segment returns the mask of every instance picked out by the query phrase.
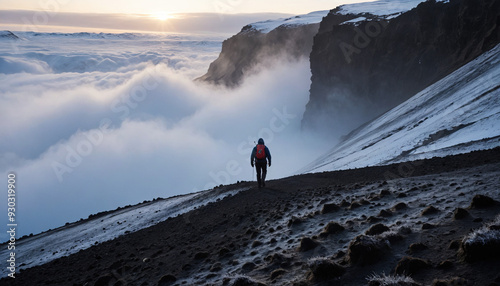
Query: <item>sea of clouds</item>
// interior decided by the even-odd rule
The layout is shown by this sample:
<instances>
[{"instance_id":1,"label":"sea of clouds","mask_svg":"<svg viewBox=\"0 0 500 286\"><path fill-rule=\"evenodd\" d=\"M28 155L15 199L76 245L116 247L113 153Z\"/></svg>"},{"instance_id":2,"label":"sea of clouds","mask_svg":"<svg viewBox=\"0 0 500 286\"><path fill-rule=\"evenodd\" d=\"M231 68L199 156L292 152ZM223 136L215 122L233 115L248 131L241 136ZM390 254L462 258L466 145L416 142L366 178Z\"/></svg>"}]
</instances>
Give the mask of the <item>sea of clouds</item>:
<instances>
[{"instance_id":1,"label":"sea of clouds","mask_svg":"<svg viewBox=\"0 0 500 286\"><path fill-rule=\"evenodd\" d=\"M88 34L65 34L19 33L20 40L3 40L0 51L0 172L6 183L8 173L15 172L17 181L16 186L18 235L37 233L86 217L90 214L161 197L167 197L208 189L217 185L254 180L254 172L250 165L250 152L259 137L263 137L272 153L273 163L269 171L269 179L291 175L319 155L333 142L323 142L301 131L301 119L309 96L310 73L308 59L292 62L276 62L273 67L253 73L236 90L217 87L192 80L205 73L209 65L218 55L225 35L220 35ZM6 214L7 199L4 195L5 203L0 203L0 213ZM7 240L6 232L2 232L1 241Z\"/></svg>"}]
</instances>

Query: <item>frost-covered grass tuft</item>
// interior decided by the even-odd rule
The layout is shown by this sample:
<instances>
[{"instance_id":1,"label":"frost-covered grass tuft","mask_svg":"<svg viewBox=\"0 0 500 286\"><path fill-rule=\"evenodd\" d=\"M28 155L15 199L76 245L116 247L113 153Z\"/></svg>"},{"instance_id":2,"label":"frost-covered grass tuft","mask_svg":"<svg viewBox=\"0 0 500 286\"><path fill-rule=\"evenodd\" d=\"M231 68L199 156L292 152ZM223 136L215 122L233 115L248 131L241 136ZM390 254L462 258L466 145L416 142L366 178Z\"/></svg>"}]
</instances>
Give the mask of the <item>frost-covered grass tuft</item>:
<instances>
[{"instance_id":1,"label":"frost-covered grass tuft","mask_svg":"<svg viewBox=\"0 0 500 286\"><path fill-rule=\"evenodd\" d=\"M463 241L464 244L483 244L483 245L494 242L496 243L500 243L500 230L492 230L484 227L474 231L465 237Z\"/></svg>"},{"instance_id":2,"label":"frost-covered grass tuft","mask_svg":"<svg viewBox=\"0 0 500 286\"><path fill-rule=\"evenodd\" d=\"M463 238L463 244L467 245L478 244L485 245L489 243L500 243L500 229L497 228L500 224L500 215L498 215L493 222L482 227L472 232Z\"/></svg>"},{"instance_id":3,"label":"frost-covered grass tuft","mask_svg":"<svg viewBox=\"0 0 500 286\"><path fill-rule=\"evenodd\" d=\"M332 261L330 259L326 257L317 256L315 257L309 258L307 264L309 268L311 268L323 263Z\"/></svg>"},{"instance_id":4,"label":"frost-covered grass tuft","mask_svg":"<svg viewBox=\"0 0 500 286\"><path fill-rule=\"evenodd\" d=\"M411 277L403 275L391 275L387 276L384 272L382 275L373 274L373 275L367 277L368 283L369 285L388 286L404 286L409 285L411 286L416 285L420 285L414 281Z\"/></svg>"},{"instance_id":5,"label":"frost-covered grass tuft","mask_svg":"<svg viewBox=\"0 0 500 286\"><path fill-rule=\"evenodd\" d=\"M477 260L488 259L498 257L500 254L500 216L497 216L493 222L489 223L465 236L462 241L460 250L459 251L459 255L464 258L465 261L471 262Z\"/></svg>"},{"instance_id":6,"label":"frost-covered grass tuft","mask_svg":"<svg viewBox=\"0 0 500 286\"><path fill-rule=\"evenodd\" d=\"M238 275L236 276L231 277L227 276L225 278L226 280L230 280L234 281L229 285L256 285L254 286L263 285L258 281L257 281L250 277L245 275Z\"/></svg>"}]
</instances>

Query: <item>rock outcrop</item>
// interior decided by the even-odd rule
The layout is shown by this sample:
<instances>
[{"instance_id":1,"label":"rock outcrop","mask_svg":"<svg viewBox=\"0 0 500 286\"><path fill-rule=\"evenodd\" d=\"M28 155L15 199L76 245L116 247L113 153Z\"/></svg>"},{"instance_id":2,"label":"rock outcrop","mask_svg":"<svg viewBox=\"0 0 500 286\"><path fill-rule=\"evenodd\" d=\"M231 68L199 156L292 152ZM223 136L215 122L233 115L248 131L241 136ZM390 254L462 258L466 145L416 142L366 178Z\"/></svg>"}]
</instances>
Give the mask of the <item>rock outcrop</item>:
<instances>
[{"instance_id":1,"label":"rock outcrop","mask_svg":"<svg viewBox=\"0 0 500 286\"><path fill-rule=\"evenodd\" d=\"M486 51L494 47L500 40L500 2L495 0L452 0L448 2L427 1L420 4L415 8L390 20L369 14L347 14L362 20L346 22L341 21L346 17L339 8L332 10L323 20L315 37L310 59L312 78L310 97L302 122L305 129L326 129L332 134L343 135L365 122L396 106L426 87L442 78Z\"/></svg>"},{"instance_id":2,"label":"rock outcrop","mask_svg":"<svg viewBox=\"0 0 500 286\"><path fill-rule=\"evenodd\" d=\"M21 39L16 35L10 31L4 30L5 31L0 31L0 39L17 40Z\"/></svg>"},{"instance_id":3,"label":"rock outcrop","mask_svg":"<svg viewBox=\"0 0 500 286\"><path fill-rule=\"evenodd\" d=\"M206 74L195 80L231 87L235 87L239 85L245 77L254 73L258 68L271 66L275 63L282 60L290 60L295 61L304 57L308 58L311 51L314 37L318 31L320 18L316 23L307 23L290 25L284 24L277 27L269 31L262 31L251 24L244 27L239 33L224 41L222 46L222 50L218 58L210 64L209 68ZM286 23L286 19L282 21Z\"/></svg>"}]
</instances>

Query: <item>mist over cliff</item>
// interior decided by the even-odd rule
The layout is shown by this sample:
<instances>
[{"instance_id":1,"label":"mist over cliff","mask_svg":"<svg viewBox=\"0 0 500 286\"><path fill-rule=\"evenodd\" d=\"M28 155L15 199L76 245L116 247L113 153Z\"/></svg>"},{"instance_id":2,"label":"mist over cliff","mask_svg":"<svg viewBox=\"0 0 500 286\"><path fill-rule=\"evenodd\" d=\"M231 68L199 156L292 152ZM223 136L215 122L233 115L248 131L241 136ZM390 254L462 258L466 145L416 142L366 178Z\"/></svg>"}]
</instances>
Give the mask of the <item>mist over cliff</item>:
<instances>
[{"instance_id":1,"label":"mist over cliff","mask_svg":"<svg viewBox=\"0 0 500 286\"><path fill-rule=\"evenodd\" d=\"M382 17L368 13L350 14L356 20L343 22L346 16L342 6L331 11L323 20L315 37L310 59L312 73L310 95L302 123L304 129L312 129L329 134L345 134L367 121L396 106L431 84L437 81L496 45L500 39L500 2L492 0L471 1L467 0L457 0L446 2L427 1L420 4L415 8L396 17Z\"/></svg>"},{"instance_id":2,"label":"mist over cliff","mask_svg":"<svg viewBox=\"0 0 500 286\"><path fill-rule=\"evenodd\" d=\"M207 73L197 80L232 87L240 85L246 76L257 73L282 61L294 61L300 58L309 58L312 76L308 102L302 120L302 130L316 132L322 137L337 139L394 107L495 46L500 40L500 2L492 0L414 1L381 1L338 6L321 17L299 23L287 24L292 18L259 22L245 26L238 34L224 41L220 55L210 66Z\"/></svg>"},{"instance_id":3,"label":"mist over cliff","mask_svg":"<svg viewBox=\"0 0 500 286\"><path fill-rule=\"evenodd\" d=\"M264 21L247 25L237 34L224 41L220 55L215 61L211 63L206 74L196 80L224 86L231 87L239 86L245 78L266 68L270 68L281 62L286 61L295 62L303 58L308 59L312 48L314 35L317 33L322 16L326 15L327 11L318 11L310 14L297 16L292 18Z\"/></svg>"}]
</instances>

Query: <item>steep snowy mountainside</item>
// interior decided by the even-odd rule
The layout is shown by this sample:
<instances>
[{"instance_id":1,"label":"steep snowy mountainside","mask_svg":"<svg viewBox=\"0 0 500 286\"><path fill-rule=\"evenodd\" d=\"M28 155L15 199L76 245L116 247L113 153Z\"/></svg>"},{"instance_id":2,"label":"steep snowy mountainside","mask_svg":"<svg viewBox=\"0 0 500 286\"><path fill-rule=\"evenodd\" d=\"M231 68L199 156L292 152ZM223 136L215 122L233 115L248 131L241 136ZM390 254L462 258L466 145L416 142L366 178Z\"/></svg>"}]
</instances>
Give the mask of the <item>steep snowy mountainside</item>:
<instances>
[{"instance_id":1,"label":"steep snowy mountainside","mask_svg":"<svg viewBox=\"0 0 500 286\"><path fill-rule=\"evenodd\" d=\"M495 0L454 0L449 2L439 1L379 1L341 6L333 10L322 20L310 54L311 78L310 98L303 117L302 124L304 129L337 138L395 107L430 85L438 81L500 43L500 2ZM347 18L339 24L339 16ZM413 9L405 11L415 5Z\"/></svg>"},{"instance_id":2,"label":"steep snowy mountainside","mask_svg":"<svg viewBox=\"0 0 500 286\"><path fill-rule=\"evenodd\" d=\"M277 60L293 60L303 57L309 57L312 49L313 40L324 17L335 11L334 24L338 25L352 20L359 21L367 18L359 16L368 16L387 19L393 17L418 5L422 0L398 0L392 1L382 0L380 1L342 5L331 11L318 11L292 17L267 20L249 24L242 28L241 32L224 41L220 55L210 66L206 74L198 78L198 80L218 85L220 84L232 87L238 86L247 74L251 74L256 67L270 65Z\"/></svg>"},{"instance_id":3,"label":"steep snowy mountainside","mask_svg":"<svg viewBox=\"0 0 500 286\"><path fill-rule=\"evenodd\" d=\"M497 46L436 83L430 86L403 103L367 124L350 133L347 138L324 155L300 171L301 173L354 168L387 164L446 155L457 154L477 150L493 148L500 145L500 68L500 45Z\"/></svg>"},{"instance_id":4,"label":"steep snowy mountainside","mask_svg":"<svg viewBox=\"0 0 500 286\"><path fill-rule=\"evenodd\" d=\"M169 218L181 215L207 204L236 194L248 188L235 188L229 189L217 188L211 190L164 199L160 199L107 212L103 214L90 215L88 219L73 223L68 223L64 226L34 236L26 237L16 241L16 247L23 250L16 255L18 260L23 262L21 269L28 268L47 263L55 259L73 254L97 244L114 239L120 236L140 230L156 224ZM6 247L1 247L0 255L7 257L10 252ZM7 276L5 271L2 276Z\"/></svg>"}]
</instances>

